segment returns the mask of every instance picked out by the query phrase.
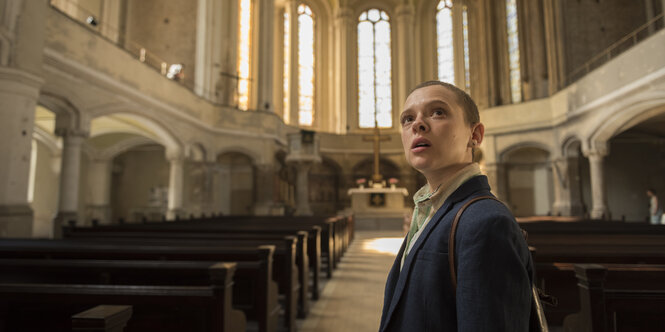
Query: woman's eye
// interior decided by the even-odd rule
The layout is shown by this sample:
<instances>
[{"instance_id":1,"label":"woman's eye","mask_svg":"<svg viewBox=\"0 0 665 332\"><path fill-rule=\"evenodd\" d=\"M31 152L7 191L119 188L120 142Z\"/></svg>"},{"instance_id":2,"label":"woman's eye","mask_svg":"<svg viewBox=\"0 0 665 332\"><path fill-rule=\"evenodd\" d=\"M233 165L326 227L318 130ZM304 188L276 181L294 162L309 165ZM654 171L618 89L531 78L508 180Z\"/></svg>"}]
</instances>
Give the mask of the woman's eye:
<instances>
[{"instance_id":1,"label":"woman's eye","mask_svg":"<svg viewBox=\"0 0 665 332\"><path fill-rule=\"evenodd\" d=\"M436 116L440 116L444 115L444 111L440 109L437 109L433 111L432 114Z\"/></svg>"},{"instance_id":2,"label":"woman's eye","mask_svg":"<svg viewBox=\"0 0 665 332\"><path fill-rule=\"evenodd\" d=\"M413 117L411 116L406 116L404 117L403 117L401 122L403 123L401 124L406 124L411 122L413 121Z\"/></svg>"}]
</instances>

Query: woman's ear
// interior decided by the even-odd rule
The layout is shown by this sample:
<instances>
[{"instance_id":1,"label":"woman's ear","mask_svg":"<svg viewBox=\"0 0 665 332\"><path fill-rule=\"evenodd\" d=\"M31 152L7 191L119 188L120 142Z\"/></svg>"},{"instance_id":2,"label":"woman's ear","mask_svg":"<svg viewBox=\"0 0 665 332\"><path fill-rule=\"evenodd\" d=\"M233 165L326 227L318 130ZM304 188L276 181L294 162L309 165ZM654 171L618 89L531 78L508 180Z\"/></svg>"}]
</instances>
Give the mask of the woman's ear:
<instances>
[{"instance_id":1,"label":"woman's ear","mask_svg":"<svg viewBox=\"0 0 665 332\"><path fill-rule=\"evenodd\" d=\"M484 136L484 126L481 122L474 124L472 127L472 133L471 137L473 147L477 147L482 143Z\"/></svg>"}]
</instances>

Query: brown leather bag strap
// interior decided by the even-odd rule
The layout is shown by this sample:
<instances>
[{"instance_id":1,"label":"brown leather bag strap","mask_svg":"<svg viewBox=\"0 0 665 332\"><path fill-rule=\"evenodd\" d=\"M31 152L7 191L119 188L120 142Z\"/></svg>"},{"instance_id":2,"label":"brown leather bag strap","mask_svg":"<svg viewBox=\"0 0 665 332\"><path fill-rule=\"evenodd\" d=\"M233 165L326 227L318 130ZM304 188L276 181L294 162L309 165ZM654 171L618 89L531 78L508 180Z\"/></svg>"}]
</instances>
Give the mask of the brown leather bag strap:
<instances>
[{"instance_id":1,"label":"brown leather bag strap","mask_svg":"<svg viewBox=\"0 0 665 332\"><path fill-rule=\"evenodd\" d=\"M457 284L455 262L455 237L457 229L458 224L461 216L468 206L473 203L480 200L487 199L492 199L500 202L498 199L492 196L487 195L473 198L464 204L458 211L455 217L451 227L448 244L448 250L450 275L453 288L453 293L456 297L456 288Z\"/></svg>"}]
</instances>

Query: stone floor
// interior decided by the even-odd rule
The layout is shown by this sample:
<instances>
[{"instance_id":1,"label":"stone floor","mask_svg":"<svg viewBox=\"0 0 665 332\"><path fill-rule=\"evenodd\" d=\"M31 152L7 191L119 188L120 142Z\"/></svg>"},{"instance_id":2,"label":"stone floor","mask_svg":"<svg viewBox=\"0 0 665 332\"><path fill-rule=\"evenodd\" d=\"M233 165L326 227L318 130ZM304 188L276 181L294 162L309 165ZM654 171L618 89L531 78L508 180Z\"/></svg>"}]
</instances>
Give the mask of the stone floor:
<instances>
[{"instance_id":1,"label":"stone floor","mask_svg":"<svg viewBox=\"0 0 665 332\"><path fill-rule=\"evenodd\" d=\"M374 332L378 331L383 301L383 291L388 272L392 264L403 239L401 231L356 231L355 238L331 279L324 284L321 298L313 303L309 314L305 320L299 321L299 331L304 332L350 331L357 332Z\"/></svg>"}]
</instances>

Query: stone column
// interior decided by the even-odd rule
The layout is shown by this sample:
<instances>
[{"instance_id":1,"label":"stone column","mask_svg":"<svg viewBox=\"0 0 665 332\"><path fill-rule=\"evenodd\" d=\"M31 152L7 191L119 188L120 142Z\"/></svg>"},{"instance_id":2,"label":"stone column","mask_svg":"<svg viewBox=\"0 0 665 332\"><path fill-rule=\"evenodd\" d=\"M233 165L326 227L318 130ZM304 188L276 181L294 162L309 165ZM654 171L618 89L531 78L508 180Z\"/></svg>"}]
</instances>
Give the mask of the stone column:
<instances>
[{"instance_id":1,"label":"stone column","mask_svg":"<svg viewBox=\"0 0 665 332\"><path fill-rule=\"evenodd\" d=\"M399 105L403 105L409 92L415 85L413 62L415 57L415 45L414 22L414 8L410 3L397 6L396 10L397 44L397 64L398 68L397 77L397 101ZM396 116L400 112L393 112ZM393 121L396 123L399 121Z\"/></svg>"},{"instance_id":2,"label":"stone column","mask_svg":"<svg viewBox=\"0 0 665 332\"><path fill-rule=\"evenodd\" d=\"M205 0L198 0L196 47L196 61L194 81L195 83L194 90L197 95L212 101L217 101L215 94L215 87L221 78L221 67L223 44L222 31L223 17L223 5L221 1Z\"/></svg>"},{"instance_id":3,"label":"stone column","mask_svg":"<svg viewBox=\"0 0 665 332\"><path fill-rule=\"evenodd\" d=\"M28 237L32 235L33 212L28 202L28 191L31 153L35 108L39 94L39 89L43 82L41 78L23 71L5 67L0 67L0 157L0 218L0 237L8 236L17 237Z\"/></svg>"},{"instance_id":4,"label":"stone column","mask_svg":"<svg viewBox=\"0 0 665 332\"><path fill-rule=\"evenodd\" d=\"M256 203L254 207L254 215L272 215L275 208L276 208L275 196L275 165L270 164L255 165L256 175L256 183L255 188L257 188L256 195Z\"/></svg>"},{"instance_id":5,"label":"stone column","mask_svg":"<svg viewBox=\"0 0 665 332\"><path fill-rule=\"evenodd\" d=\"M566 83L565 68L564 34L560 0L544 0L543 5L545 31L547 67L549 94L552 95L564 87Z\"/></svg>"},{"instance_id":6,"label":"stone column","mask_svg":"<svg viewBox=\"0 0 665 332\"><path fill-rule=\"evenodd\" d=\"M221 51L221 70L215 84L214 93L215 98L221 105L228 106L233 106L238 84L237 75L238 28L239 14L238 1L223 1L222 6L219 36L221 45L225 45Z\"/></svg>"},{"instance_id":7,"label":"stone column","mask_svg":"<svg viewBox=\"0 0 665 332\"><path fill-rule=\"evenodd\" d=\"M54 224L54 237L60 237L61 233L61 227L71 221L78 223L79 192L81 156L82 145L87 136L87 133L74 129L64 129L62 130L56 130L56 134L62 137L63 141L62 159L61 166L58 214Z\"/></svg>"},{"instance_id":8,"label":"stone column","mask_svg":"<svg viewBox=\"0 0 665 332\"><path fill-rule=\"evenodd\" d=\"M290 0L285 3L284 9L289 16L289 72L284 74L289 75L289 88L288 95L289 99L288 108L284 110L284 114L288 114L288 121L285 122L296 127L300 123L298 109L298 56L298 2L294 0Z\"/></svg>"},{"instance_id":9,"label":"stone column","mask_svg":"<svg viewBox=\"0 0 665 332\"><path fill-rule=\"evenodd\" d=\"M544 23L543 16L543 5L541 1L522 1L518 3L520 16L518 20L520 27L519 31L520 35L520 43L525 47L520 47L521 53L523 49L523 63L522 67L524 72L522 75L523 79L523 100L527 101L529 100L543 98L548 96L548 82L546 44Z\"/></svg>"},{"instance_id":10,"label":"stone column","mask_svg":"<svg viewBox=\"0 0 665 332\"><path fill-rule=\"evenodd\" d=\"M358 61L352 56L351 40L353 40L353 27L354 23L353 16L353 12L350 8L342 7L336 9L334 21L334 88L333 97L334 105L333 112L339 113L339 120L334 131L338 133L346 133L350 121L348 114L356 111L353 107L352 99L357 97L349 94L352 78L354 77L351 73L352 61Z\"/></svg>"},{"instance_id":11,"label":"stone column","mask_svg":"<svg viewBox=\"0 0 665 332\"><path fill-rule=\"evenodd\" d=\"M257 100L254 109L265 111L274 111L272 89L273 65L273 53L274 49L273 44L274 14L274 0L258 0L258 4L253 27L257 27L256 22L258 22L258 37L253 48L253 53L258 53L257 73L251 77L255 80L251 83L256 86L256 97L251 99Z\"/></svg>"},{"instance_id":12,"label":"stone column","mask_svg":"<svg viewBox=\"0 0 665 332\"><path fill-rule=\"evenodd\" d=\"M174 219L183 213L183 192L184 188L183 184L184 164L184 159L181 157L171 157L166 159L168 159L170 166L169 184L168 193L168 204L167 219Z\"/></svg>"},{"instance_id":13,"label":"stone column","mask_svg":"<svg viewBox=\"0 0 665 332\"><path fill-rule=\"evenodd\" d=\"M110 196L111 192L111 180L112 160L106 159L100 160L92 160L88 165L87 175L90 192L86 208L86 215L89 220L95 219L101 224L111 224L111 218Z\"/></svg>"},{"instance_id":14,"label":"stone column","mask_svg":"<svg viewBox=\"0 0 665 332\"><path fill-rule=\"evenodd\" d=\"M604 168L603 161L607 153L596 151L590 151L585 153L589 160L590 166L591 187L592 195L592 204L591 219L609 219L609 212L606 203L606 189L604 179Z\"/></svg>"},{"instance_id":15,"label":"stone column","mask_svg":"<svg viewBox=\"0 0 665 332\"><path fill-rule=\"evenodd\" d=\"M566 158L559 158L552 161L553 176L555 200L553 204L553 214L564 216L577 216L582 215L583 211L581 200L581 196L579 180L579 172L578 168L579 158L575 156Z\"/></svg>"},{"instance_id":16,"label":"stone column","mask_svg":"<svg viewBox=\"0 0 665 332\"><path fill-rule=\"evenodd\" d=\"M120 38L121 33L120 28L123 13L122 10L122 1L102 1L102 8L100 29L100 33L107 38L116 43L118 43Z\"/></svg>"},{"instance_id":17,"label":"stone column","mask_svg":"<svg viewBox=\"0 0 665 332\"><path fill-rule=\"evenodd\" d=\"M313 163L310 161L300 161L295 163L296 168L297 172L296 183L296 208L295 215L302 216L309 216L313 214L311 208L309 204L309 180L308 182L309 171Z\"/></svg>"}]
</instances>

